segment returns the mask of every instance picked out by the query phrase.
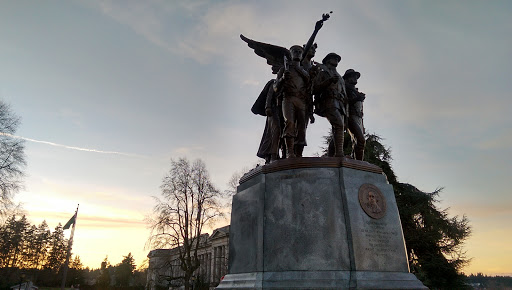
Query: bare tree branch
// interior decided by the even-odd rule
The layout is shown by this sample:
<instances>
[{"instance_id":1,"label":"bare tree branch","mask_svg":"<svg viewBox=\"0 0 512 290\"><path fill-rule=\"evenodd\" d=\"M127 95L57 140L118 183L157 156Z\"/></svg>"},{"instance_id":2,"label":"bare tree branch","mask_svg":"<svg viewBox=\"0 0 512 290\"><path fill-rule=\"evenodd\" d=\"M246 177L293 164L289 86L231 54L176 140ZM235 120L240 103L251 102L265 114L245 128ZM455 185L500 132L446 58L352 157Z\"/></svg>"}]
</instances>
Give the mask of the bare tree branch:
<instances>
[{"instance_id":1,"label":"bare tree branch","mask_svg":"<svg viewBox=\"0 0 512 290\"><path fill-rule=\"evenodd\" d=\"M26 165L24 150L24 141L13 137L17 129L21 119L13 113L7 104L0 100L0 218L5 218L8 213L16 207L12 200L14 195L22 188L22 182L24 175L24 169Z\"/></svg>"},{"instance_id":2,"label":"bare tree branch","mask_svg":"<svg viewBox=\"0 0 512 290\"><path fill-rule=\"evenodd\" d=\"M220 209L220 199L223 195L212 183L205 165L200 159L191 164L187 159L182 158L177 160L171 160L171 168L164 178L161 186L162 194L161 198L155 198L156 204L153 211L153 217L147 219L151 233L147 245L153 248L163 248L168 247L175 248L178 253L179 266L183 272L178 276L168 277L168 280L183 279L185 289L190 289L190 283L195 271L201 266L197 251L200 245L202 232L204 225L222 216Z\"/></svg>"}]
</instances>

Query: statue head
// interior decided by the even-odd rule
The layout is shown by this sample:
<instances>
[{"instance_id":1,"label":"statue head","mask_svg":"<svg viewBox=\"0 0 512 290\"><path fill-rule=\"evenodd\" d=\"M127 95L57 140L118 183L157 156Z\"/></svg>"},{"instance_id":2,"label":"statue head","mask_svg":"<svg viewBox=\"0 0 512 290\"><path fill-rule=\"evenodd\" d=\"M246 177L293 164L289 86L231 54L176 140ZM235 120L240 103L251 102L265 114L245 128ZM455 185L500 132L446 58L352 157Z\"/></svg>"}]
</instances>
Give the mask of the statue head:
<instances>
[{"instance_id":1,"label":"statue head","mask_svg":"<svg viewBox=\"0 0 512 290\"><path fill-rule=\"evenodd\" d=\"M356 84L357 84L357 80L360 78L361 74L353 69L348 69L343 76L343 78L347 83Z\"/></svg>"},{"instance_id":2,"label":"statue head","mask_svg":"<svg viewBox=\"0 0 512 290\"><path fill-rule=\"evenodd\" d=\"M341 60L341 56L335 53L330 53L326 55L322 61L323 64L326 65L328 64L334 66L332 67L336 67Z\"/></svg>"},{"instance_id":3,"label":"statue head","mask_svg":"<svg viewBox=\"0 0 512 290\"><path fill-rule=\"evenodd\" d=\"M296 45L294 45L289 49L291 57L293 61L300 61L302 56L303 50L302 46Z\"/></svg>"},{"instance_id":4,"label":"statue head","mask_svg":"<svg viewBox=\"0 0 512 290\"><path fill-rule=\"evenodd\" d=\"M344 79L352 77L355 77L356 79L360 78L360 76L361 74L353 69L348 69L343 76Z\"/></svg>"}]
</instances>

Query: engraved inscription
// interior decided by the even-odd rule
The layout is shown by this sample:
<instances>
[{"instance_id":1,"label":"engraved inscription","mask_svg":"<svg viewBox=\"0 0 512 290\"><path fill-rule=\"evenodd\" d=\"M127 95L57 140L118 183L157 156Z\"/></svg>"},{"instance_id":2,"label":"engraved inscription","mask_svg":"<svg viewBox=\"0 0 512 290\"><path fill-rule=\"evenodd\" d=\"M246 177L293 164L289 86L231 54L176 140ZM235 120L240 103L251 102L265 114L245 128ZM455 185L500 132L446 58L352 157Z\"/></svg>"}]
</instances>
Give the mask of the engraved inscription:
<instances>
[{"instance_id":1,"label":"engraved inscription","mask_svg":"<svg viewBox=\"0 0 512 290\"><path fill-rule=\"evenodd\" d=\"M385 216L386 212L386 201L384 197L379 188L374 185L370 184L363 184L359 190L358 196L361 207L367 215L374 219L380 219Z\"/></svg>"},{"instance_id":2,"label":"engraved inscription","mask_svg":"<svg viewBox=\"0 0 512 290\"><path fill-rule=\"evenodd\" d=\"M397 235L400 235L400 232L395 231L391 231L387 229L384 223L378 222L372 220L365 223L365 227L360 230L363 235L368 242L364 250L377 257L386 257L386 256L398 254L398 249L394 247L392 242Z\"/></svg>"}]
</instances>

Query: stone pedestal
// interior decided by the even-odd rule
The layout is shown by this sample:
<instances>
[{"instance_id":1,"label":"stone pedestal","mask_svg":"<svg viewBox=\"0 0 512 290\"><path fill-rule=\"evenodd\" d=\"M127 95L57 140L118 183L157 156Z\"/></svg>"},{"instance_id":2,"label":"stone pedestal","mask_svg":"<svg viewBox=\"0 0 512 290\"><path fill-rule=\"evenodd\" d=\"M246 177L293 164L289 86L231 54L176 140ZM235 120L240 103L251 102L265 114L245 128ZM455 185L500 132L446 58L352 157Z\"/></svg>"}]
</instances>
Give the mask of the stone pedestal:
<instances>
[{"instance_id":1,"label":"stone pedestal","mask_svg":"<svg viewBox=\"0 0 512 290\"><path fill-rule=\"evenodd\" d=\"M393 190L379 168L368 163L340 158L298 158L278 161L254 170L243 177L237 193L233 198L230 237L229 273L217 288L226 289L427 289L409 270L401 226Z\"/></svg>"}]
</instances>

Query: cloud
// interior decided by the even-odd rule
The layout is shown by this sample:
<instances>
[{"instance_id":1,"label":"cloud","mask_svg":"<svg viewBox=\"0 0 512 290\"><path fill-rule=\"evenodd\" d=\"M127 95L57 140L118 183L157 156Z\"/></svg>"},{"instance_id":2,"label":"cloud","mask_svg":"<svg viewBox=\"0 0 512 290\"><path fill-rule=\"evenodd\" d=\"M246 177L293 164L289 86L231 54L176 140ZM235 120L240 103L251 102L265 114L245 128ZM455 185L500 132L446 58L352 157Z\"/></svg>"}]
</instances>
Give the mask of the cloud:
<instances>
[{"instance_id":1,"label":"cloud","mask_svg":"<svg viewBox=\"0 0 512 290\"><path fill-rule=\"evenodd\" d=\"M185 155L190 155L194 152L200 152L204 151L205 148L201 146L190 146L188 147L180 147L173 150L173 152L177 154L187 156Z\"/></svg>"},{"instance_id":2,"label":"cloud","mask_svg":"<svg viewBox=\"0 0 512 290\"><path fill-rule=\"evenodd\" d=\"M508 149L512 147L512 130L510 129L509 129L505 131L501 131L496 137L485 140L477 144L476 146L478 149L489 150L504 149Z\"/></svg>"},{"instance_id":3,"label":"cloud","mask_svg":"<svg viewBox=\"0 0 512 290\"><path fill-rule=\"evenodd\" d=\"M0 132L0 135L14 138L24 140L31 142L49 145L53 146L58 147L74 150L89 152L105 154L113 154L126 156L137 157L142 157L142 155L135 154L131 153L127 153L115 151L107 151L81 147L71 146L60 144L52 142L33 139L25 137L13 135L12 134Z\"/></svg>"},{"instance_id":4,"label":"cloud","mask_svg":"<svg viewBox=\"0 0 512 290\"><path fill-rule=\"evenodd\" d=\"M168 49L172 51L174 49L169 44L162 36L163 32L163 25L164 11L168 11L170 6L165 6L161 1L130 1L116 2L107 0L87 3L85 1L84 4L94 6L107 16L122 24L126 25L132 29L135 33L144 37L151 42L161 47Z\"/></svg>"},{"instance_id":5,"label":"cloud","mask_svg":"<svg viewBox=\"0 0 512 290\"><path fill-rule=\"evenodd\" d=\"M240 27L249 24L256 24L257 20L254 12L249 5L243 4L237 4L228 6L222 5L217 5L213 6L198 20L196 25L180 44L181 48L186 48L183 52L202 63L208 62L212 57L225 55L227 48L235 46L239 41L238 36L240 32Z\"/></svg>"},{"instance_id":6,"label":"cloud","mask_svg":"<svg viewBox=\"0 0 512 290\"><path fill-rule=\"evenodd\" d=\"M239 41L238 37L240 26L257 26L258 21L253 8L248 4L224 4L217 1L213 4L206 1L183 2L177 1L168 2L164 1L125 1L121 2L109 1L98 1L94 2L83 2L83 4L98 10L106 16L127 27L153 44L173 53L193 59L198 62L204 64L208 63L216 57L225 55L226 49L231 47Z\"/></svg>"},{"instance_id":7,"label":"cloud","mask_svg":"<svg viewBox=\"0 0 512 290\"><path fill-rule=\"evenodd\" d=\"M79 212L77 220L77 225L82 228L109 228L132 227L145 227L146 223L142 219L138 219L118 217L108 217L97 215L91 215L83 214ZM61 212L37 211L30 211L31 216L37 216L44 217L50 225L54 223L48 221L61 221L61 224L63 224L69 220L73 214L72 212L67 213Z\"/></svg>"},{"instance_id":8,"label":"cloud","mask_svg":"<svg viewBox=\"0 0 512 290\"><path fill-rule=\"evenodd\" d=\"M108 227L108 228L131 227L141 227L139 226L145 227L146 223L142 220L135 219L121 218L111 218L99 216L80 216L77 224L79 223L85 227L100 228Z\"/></svg>"},{"instance_id":9,"label":"cloud","mask_svg":"<svg viewBox=\"0 0 512 290\"><path fill-rule=\"evenodd\" d=\"M61 108L58 113L61 116L67 119L70 119L72 123L81 128L82 128L86 127L84 125L83 118L82 114L76 112L72 109L68 108Z\"/></svg>"}]
</instances>

